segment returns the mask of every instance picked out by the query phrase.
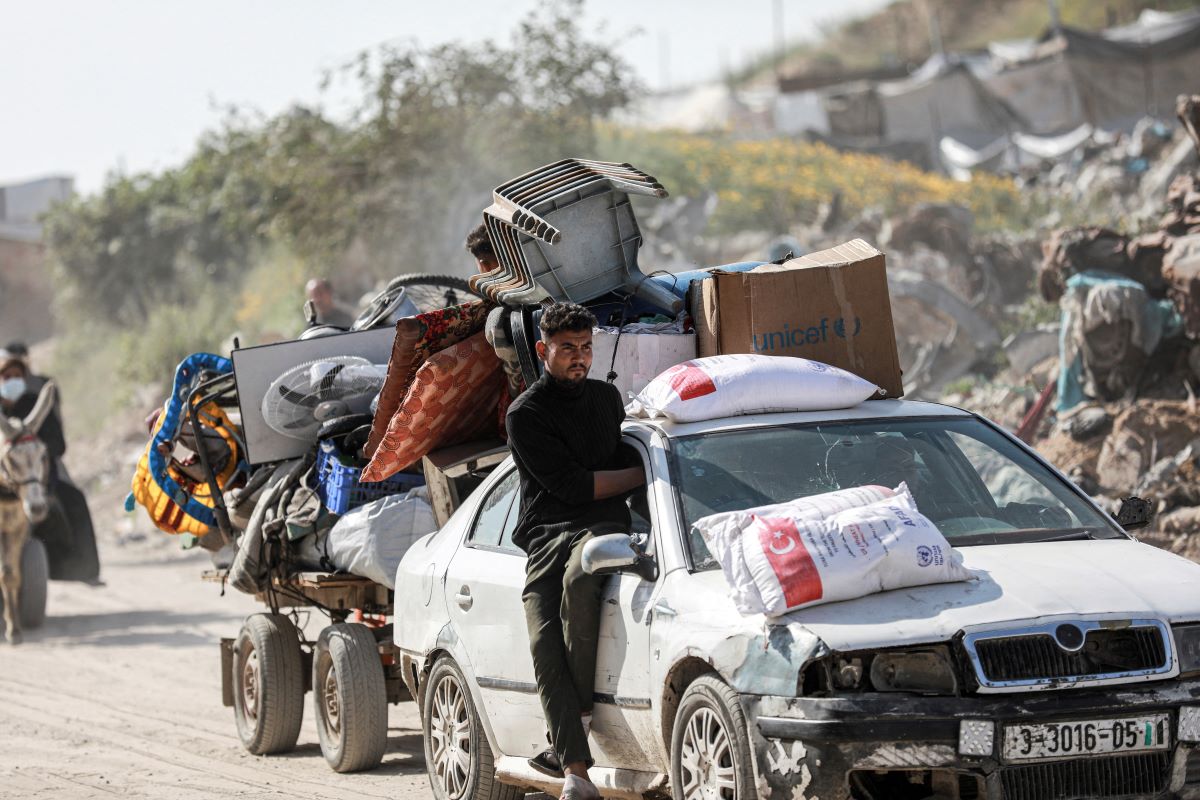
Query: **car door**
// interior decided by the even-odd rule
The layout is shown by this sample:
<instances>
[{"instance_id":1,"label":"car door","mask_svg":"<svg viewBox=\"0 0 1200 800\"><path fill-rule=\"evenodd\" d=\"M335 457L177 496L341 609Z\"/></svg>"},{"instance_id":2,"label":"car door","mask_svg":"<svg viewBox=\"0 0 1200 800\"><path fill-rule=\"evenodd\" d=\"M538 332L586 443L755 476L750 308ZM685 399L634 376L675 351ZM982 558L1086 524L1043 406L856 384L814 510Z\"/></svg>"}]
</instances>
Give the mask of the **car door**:
<instances>
[{"instance_id":1,"label":"car door","mask_svg":"<svg viewBox=\"0 0 1200 800\"><path fill-rule=\"evenodd\" d=\"M525 554L510 541L519 513L519 482L515 469L495 484L484 499L470 533L450 565L446 588L451 618L473 668L498 747L504 755L534 755L546 747L546 727L535 681L521 597L525 576ZM634 769L655 769L649 754L656 727L652 719L649 670L650 610L658 584L631 574L610 576L603 593L595 685L592 733L593 757L598 765ZM653 539L650 522L635 514L635 527Z\"/></svg>"},{"instance_id":2,"label":"car door","mask_svg":"<svg viewBox=\"0 0 1200 800\"><path fill-rule=\"evenodd\" d=\"M510 541L519 513L520 481L514 466L510 462L498 468L507 471L487 492L464 540L449 565L445 589L451 623L478 684L483 705L481 713L487 715L496 745L503 755L532 755L545 748L545 723L537 696L521 597L525 579L525 554Z\"/></svg>"},{"instance_id":3,"label":"car door","mask_svg":"<svg viewBox=\"0 0 1200 800\"><path fill-rule=\"evenodd\" d=\"M609 578L603 595L595 687L595 698L591 741L594 759L598 765L650 771L656 771L652 757L656 726L652 717L652 689L650 681L650 633L651 609L658 590L658 582L645 580L634 574L619 574ZM648 551L657 557L656 533L651 522L657 516L652 492L644 516L635 510L632 515L632 532L646 537ZM644 463L648 461L645 450L640 443L627 439L626 443L636 450ZM647 469L647 481L653 480Z\"/></svg>"}]
</instances>

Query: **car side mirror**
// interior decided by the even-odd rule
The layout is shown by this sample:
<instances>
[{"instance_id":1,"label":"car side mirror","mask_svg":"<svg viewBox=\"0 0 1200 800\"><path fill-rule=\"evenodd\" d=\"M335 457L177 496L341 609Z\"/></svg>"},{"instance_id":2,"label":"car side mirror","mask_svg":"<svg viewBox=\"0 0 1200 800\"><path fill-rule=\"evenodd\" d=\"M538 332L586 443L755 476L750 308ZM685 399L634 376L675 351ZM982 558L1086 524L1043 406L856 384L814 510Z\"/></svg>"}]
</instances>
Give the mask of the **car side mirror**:
<instances>
[{"instance_id":1,"label":"car side mirror","mask_svg":"<svg viewBox=\"0 0 1200 800\"><path fill-rule=\"evenodd\" d=\"M582 555L582 567L586 573L594 575L604 575L628 572L636 574L644 580L653 581L657 579L658 569L655 560L635 547L630 536L623 533L615 533L595 537L585 544Z\"/></svg>"},{"instance_id":2,"label":"car side mirror","mask_svg":"<svg viewBox=\"0 0 1200 800\"><path fill-rule=\"evenodd\" d=\"M1153 505L1148 501L1139 497L1131 496L1123 499L1115 518L1124 530L1129 531L1144 527L1150 523L1154 513Z\"/></svg>"}]
</instances>

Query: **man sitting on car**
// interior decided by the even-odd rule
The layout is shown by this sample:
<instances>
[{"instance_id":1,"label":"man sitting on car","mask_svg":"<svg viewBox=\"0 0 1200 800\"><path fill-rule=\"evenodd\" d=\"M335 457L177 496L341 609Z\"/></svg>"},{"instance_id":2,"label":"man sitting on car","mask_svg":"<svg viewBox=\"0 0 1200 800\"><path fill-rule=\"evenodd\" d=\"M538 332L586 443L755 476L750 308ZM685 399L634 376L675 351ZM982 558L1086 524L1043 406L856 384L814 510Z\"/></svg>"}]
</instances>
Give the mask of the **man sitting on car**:
<instances>
[{"instance_id":1,"label":"man sitting on car","mask_svg":"<svg viewBox=\"0 0 1200 800\"><path fill-rule=\"evenodd\" d=\"M551 749L529 760L532 767L554 776L565 775L564 800L600 797L587 772L593 761L588 746L603 578L582 571L582 549L598 526L628 526L631 518L622 497L645 483L643 468L626 466L621 457L621 424L625 414L619 390L610 384L587 378L592 363L592 330L597 321L589 310L571 303L556 303L544 311L539 324L543 340L536 343L537 355L544 365L544 374L511 404L506 421L510 447L521 481L521 509L513 540L528 556L523 598L538 692L547 722Z\"/></svg>"}]
</instances>

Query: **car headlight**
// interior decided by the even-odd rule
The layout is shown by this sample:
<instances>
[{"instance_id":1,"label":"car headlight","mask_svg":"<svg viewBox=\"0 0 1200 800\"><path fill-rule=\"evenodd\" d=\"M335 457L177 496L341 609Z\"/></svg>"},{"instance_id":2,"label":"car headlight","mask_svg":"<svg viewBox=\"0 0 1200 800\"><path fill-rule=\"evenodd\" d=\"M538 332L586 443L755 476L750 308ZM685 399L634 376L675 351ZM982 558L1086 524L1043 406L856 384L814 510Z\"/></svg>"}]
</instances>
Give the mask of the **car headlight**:
<instances>
[{"instance_id":1,"label":"car headlight","mask_svg":"<svg viewBox=\"0 0 1200 800\"><path fill-rule=\"evenodd\" d=\"M1200 672L1200 624L1172 626L1181 676Z\"/></svg>"},{"instance_id":2,"label":"car headlight","mask_svg":"<svg viewBox=\"0 0 1200 800\"><path fill-rule=\"evenodd\" d=\"M908 692L943 695L957 694L957 680L954 668L946 648L936 647L918 650L878 653L872 660L870 671L870 680L874 690L882 692Z\"/></svg>"}]
</instances>

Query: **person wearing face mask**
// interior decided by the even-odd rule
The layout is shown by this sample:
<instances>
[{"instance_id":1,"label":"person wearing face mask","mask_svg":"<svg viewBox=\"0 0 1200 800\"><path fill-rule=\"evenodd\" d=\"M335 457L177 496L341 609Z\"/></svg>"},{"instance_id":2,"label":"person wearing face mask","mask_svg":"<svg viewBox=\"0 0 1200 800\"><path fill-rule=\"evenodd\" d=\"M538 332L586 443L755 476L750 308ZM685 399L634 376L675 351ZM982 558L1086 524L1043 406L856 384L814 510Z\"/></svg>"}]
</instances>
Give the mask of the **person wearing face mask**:
<instances>
[{"instance_id":1,"label":"person wearing face mask","mask_svg":"<svg viewBox=\"0 0 1200 800\"><path fill-rule=\"evenodd\" d=\"M55 405L36 434L46 446L50 459L50 475L47 489L54 497L62 512L53 514L40 524L35 532L47 546L52 579L81 581L93 585L102 585L93 525L83 492L73 484L62 462L66 444L59 406L59 398L55 397ZM33 409L39 392L47 380L30 372L26 356L0 349L0 412L10 417L23 418Z\"/></svg>"},{"instance_id":2,"label":"person wearing face mask","mask_svg":"<svg viewBox=\"0 0 1200 800\"><path fill-rule=\"evenodd\" d=\"M36 402L38 391L45 380L35 381L30 373L25 359L7 350L0 350L0 409L9 417L22 418L32 410ZM36 433L46 446L53 462L65 455L66 445L61 419L56 407L47 417L41 429Z\"/></svg>"},{"instance_id":3,"label":"person wearing face mask","mask_svg":"<svg viewBox=\"0 0 1200 800\"><path fill-rule=\"evenodd\" d=\"M20 341L13 341L4 346L3 350L23 361L27 369L26 390L36 395L49 379L45 377L34 373L27 344ZM56 407L60 398L56 397Z\"/></svg>"}]
</instances>

